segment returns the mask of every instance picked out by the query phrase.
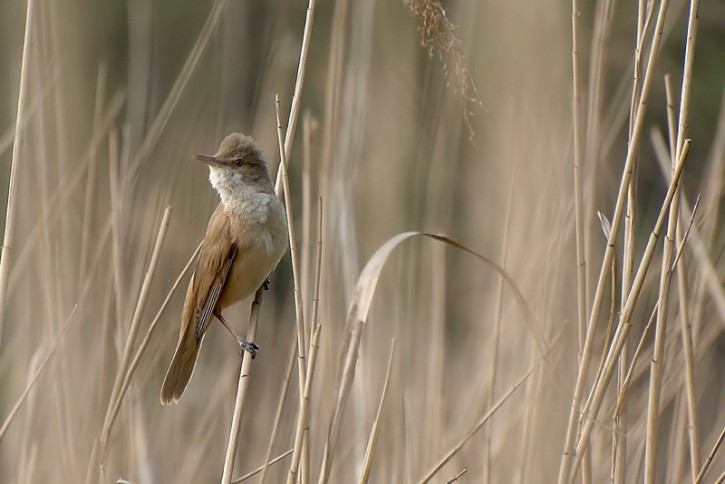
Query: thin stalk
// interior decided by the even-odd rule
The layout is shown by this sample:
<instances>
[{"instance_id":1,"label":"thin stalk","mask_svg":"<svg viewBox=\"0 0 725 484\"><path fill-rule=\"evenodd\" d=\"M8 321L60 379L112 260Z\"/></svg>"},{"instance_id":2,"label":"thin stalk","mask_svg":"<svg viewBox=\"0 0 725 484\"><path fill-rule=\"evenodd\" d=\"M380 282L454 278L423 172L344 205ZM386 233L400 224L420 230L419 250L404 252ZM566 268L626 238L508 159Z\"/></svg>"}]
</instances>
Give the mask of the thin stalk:
<instances>
[{"instance_id":1,"label":"thin stalk","mask_svg":"<svg viewBox=\"0 0 725 484\"><path fill-rule=\"evenodd\" d=\"M689 313L690 306L687 287L686 262L684 258L679 262L683 265L677 273L679 304L679 316L681 327L681 335L685 366L685 383L684 388L687 401L687 425L691 471L691 477L694 482L700 463L700 450L698 430L697 403L695 384L695 370L694 353L692 337L692 325ZM681 224L678 224L677 238L679 244L685 240L682 231Z\"/></svg>"},{"instance_id":2,"label":"thin stalk","mask_svg":"<svg viewBox=\"0 0 725 484\"><path fill-rule=\"evenodd\" d=\"M319 324L315 328L310 345L309 354L309 360L303 393L302 405L298 413L297 425L296 429L294 449L287 480L287 484L294 484L299 468L304 436L308 429L309 421L309 410L311 390L317 358L321 328Z\"/></svg>"},{"instance_id":3,"label":"thin stalk","mask_svg":"<svg viewBox=\"0 0 725 484\"><path fill-rule=\"evenodd\" d=\"M313 290L311 316L311 325L316 326L318 322L319 300L322 270L323 242L323 199L321 195L318 199L318 236L316 256L316 261L315 276L313 286Z\"/></svg>"},{"instance_id":4,"label":"thin stalk","mask_svg":"<svg viewBox=\"0 0 725 484\"><path fill-rule=\"evenodd\" d=\"M289 450L280 455L272 460L266 461L267 462L255 470L248 473L241 477L237 479L233 480L231 484L239 484L253 477L263 471L284 458L293 453L293 449L289 449Z\"/></svg>"},{"instance_id":5,"label":"thin stalk","mask_svg":"<svg viewBox=\"0 0 725 484\"><path fill-rule=\"evenodd\" d=\"M725 315L725 296L719 274L713 268L709 253L713 246L714 238L721 218L720 211L720 202L722 194L722 181L725 168L725 89L723 89L717 124L712 149L709 157L707 179L703 190L704 206L708 208L710 216L702 221L700 229L702 236L698 236L698 230L694 229L691 244L693 255L698 264L698 271L694 293L694 298L692 321L692 336L694 346L699 340L699 334L702 327L705 304L707 296L711 297L720 315ZM683 193L683 207L685 211L689 210L687 200Z\"/></svg>"},{"instance_id":6,"label":"thin stalk","mask_svg":"<svg viewBox=\"0 0 725 484\"><path fill-rule=\"evenodd\" d=\"M662 388L663 368L665 357L665 344L668 314L668 303L672 274L671 264L674 250L679 210L679 190L676 190L669 212L667 233L664 243L660 281L657 317L655 329L655 338L653 355L650 367L650 381L646 433L645 446L645 466L644 483L649 484L654 484L656 472L656 455L660 400Z\"/></svg>"},{"instance_id":7,"label":"thin stalk","mask_svg":"<svg viewBox=\"0 0 725 484\"><path fill-rule=\"evenodd\" d=\"M310 297L309 289L310 279L310 264L312 260L310 254L312 217L311 213L312 203L311 195L312 189L312 168L311 151L313 123L314 122L310 113L306 111L303 117L303 156L301 184L302 199L302 203L301 258L301 291L304 298ZM306 337L311 337L311 326L309 320L309 314L305 314L305 331Z\"/></svg>"},{"instance_id":8,"label":"thin stalk","mask_svg":"<svg viewBox=\"0 0 725 484\"><path fill-rule=\"evenodd\" d=\"M699 447L697 433L696 402L694 384L694 363L692 357L692 343L690 339L690 329L687 322L688 314L686 310L687 306L684 270L681 270L678 277L678 282L682 328L682 338L686 363L685 368L685 378L689 427L688 434L690 446L691 466L693 476L699 461ZM676 145L676 149L673 154L673 161L678 159L685 145L688 128L689 110L694 62L697 39L699 13L699 0L691 0L688 21L687 35L685 45L685 58L681 89ZM676 217L674 223L679 230L672 234L676 237L681 234L681 229L677 223L679 219L679 208L677 211L671 213L671 217ZM679 205L677 196L672 206ZM654 469L654 454L651 458Z\"/></svg>"},{"instance_id":9,"label":"thin stalk","mask_svg":"<svg viewBox=\"0 0 725 484\"><path fill-rule=\"evenodd\" d=\"M277 134L280 156L279 171L281 175L286 209L290 251L293 273L293 284L296 322L298 351L298 371L300 394L300 406L302 404L307 368L306 356L307 344L305 331L304 310L301 291L300 274L297 246L292 213L291 199L287 168L287 159L284 147L281 121L279 96L275 94L275 108L277 124Z\"/></svg>"},{"instance_id":10,"label":"thin stalk","mask_svg":"<svg viewBox=\"0 0 725 484\"><path fill-rule=\"evenodd\" d=\"M608 41L612 22L615 0L602 0L597 2L597 11L595 15L595 23L590 55L591 60L589 72L587 118L586 129L585 154L584 160L592 165L591 171L595 171L601 142L600 128L602 113L602 95L604 91L604 78Z\"/></svg>"},{"instance_id":11,"label":"thin stalk","mask_svg":"<svg viewBox=\"0 0 725 484\"><path fill-rule=\"evenodd\" d=\"M468 468L465 468L462 470L449 480L445 483L448 484L452 484L459 481L459 480L463 475L467 473Z\"/></svg>"},{"instance_id":12,"label":"thin stalk","mask_svg":"<svg viewBox=\"0 0 725 484\"><path fill-rule=\"evenodd\" d=\"M582 103L580 88L579 47L578 21L580 14L578 0L572 0L571 20L572 24L572 114L574 133L574 173L576 250L577 258L577 300L578 332L578 351L580 361L583 350L586 328L586 265L583 196L582 168L584 153L584 141L585 135L581 117Z\"/></svg>"},{"instance_id":13,"label":"thin stalk","mask_svg":"<svg viewBox=\"0 0 725 484\"><path fill-rule=\"evenodd\" d=\"M157 325L160 320L172 297L174 295L185 275L190 269L193 263L196 259L202 247L200 242L195 251L192 255L172 286L153 319L130 364L127 371L124 375L118 396L111 411L110 424L112 426L118 414L124 396L130 384L133 375L148 345Z\"/></svg>"},{"instance_id":14,"label":"thin stalk","mask_svg":"<svg viewBox=\"0 0 725 484\"><path fill-rule=\"evenodd\" d=\"M693 484L700 484L711 464L713 459L719 448L725 438L725 427L724 427L718 437L712 449L708 455L695 480Z\"/></svg>"},{"instance_id":15,"label":"thin stalk","mask_svg":"<svg viewBox=\"0 0 725 484\"><path fill-rule=\"evenodd\" d=\"M137 333L141 315L145 306L151 282L154 277L160 251L170 220L171 208L167 207L162 220L148 267L127 337L121 362L117 370L111 394L107 406L103 424L100 435L93 444L86 475L86 484L98 480L99 476L103 477L103 463L105 459L106 447L111 428L115 419L113 409L116 403L122 383L123 375L127 373L134 341ZM116 219L112 214L111 226ZM114 276L120 271L116 268ZM113 144L114 137L111 137L111 144Z\"/></svg>"},{"instance_id":16,"label":"thin stalk","mask_svg":"<svg viewBox=\"0 0 725 484\"><path fill-rule=\"evenodd\" d=\"M300 351L300 329L304 339L304 326L302 308L300 296L299 274L296 267L294 228L292 220L291 204L287 174L287 160L283 146L281 135L282 128L280 120L279 97L275 95L275 106L277 117L277 131L280 150L280 165L277 175L276 193L279 197L281 190L280 179L285 193L285 201L290 242L290 249L293 263L294 281L298 338L298 357L304 354L304 350ZM251 358L246 357L242 360L233 416L221 484L231 484L234 462L243 412L247 397L249 376L251 371ZM255 300L252 304L252 313L250 317L250 325L248 330L247 341L255 341L260 308L262 301L264 288L260 287L255 296ZM304 358L298 358L298 368L304 369ZM300 377L300 388L304 388L304 372Z\"/></svg>"},{"instance_id":17,"label":"thin stalk","mask_svg":"<svg viewBox=\"0 0 725 484\"><path fill-rule=\"evenodd\" d=\"M528 378L543 360L543 356L539 361L524 374L481 418L448 452L443 456L423 478L419 480L419 484L424 484L430 481L433 477L454 455L458 453L463 446L481 429L511 396Z\"/></svg>"},{"instance_id":18,"label":"thin stalk","mask_svg":"<svg viewBox=\"0 0 725 484\"><path fill-rule=\"evenodd\" d=\"M642 86L642 91L624 166L612 223L612 231L610 235L602 262L594 297L585 340L584 349L579 367L575 389L571 407L564 448L559 475L559 484L563 484L569 480L570 469L575 461L581 462L575 447L577 440L575 436L579 420L580 403L584 392L585 381L592 354L598 320L603 298L605 283L614 253L614 244L619 234L619 230L624 211L624 201L633 173L633 166L638 150L643 129L647 104L656 62L658 56L669 0L662 0L659 11L648 62Z\"/></svg>"},{"instance_id":19,"label":"thin stalk","mask_svg":"<svg viewBox=\"0 0 725 484\"><path fill-rule=\"evenodd\" d=\"M499 276L494 314L494 328L491 340L492 344L490 367L491 379L487 402L488 407L493 406L497 379L500 344L500 336L502 320L503 300L505 283L504 278ZM507 267L508 257L509 238L511 229L511 214L515 184L517 179L518 167L518 162L516 162L514 168L509 187L506 209L504 218L505 222L502 243L501 266L505 271ZM484 460L483 483L491 483L492 467L492 442L494 426L493 422L484 430L485 434L484 437L486 452Z\"/></svg>"},{"instance_id":20,"label":"thin stalk","mask_svg":"<svg viewBox=\"0 0 725 484\"><path fill-rule=\"evenodd\" d=\"M342 69L344 62L344 55L346 44L346 33L350 0L335 1L330 37L330 46L327 64L327 72L324 91L325 95L322 136L322 164L320 172L321 176L329 180L332 166L332 151L333 141L338 139L337 132L339 127L340 101L342 86ZM326 190L332 189L326 182L319 185Z\"/></svg>"},{"instance_id":21,"label":"thin stalk","mask_svg":"<svg viewBox=\"0 0 725 484\"><path fill-rule=\"evenodd\" d=\"M292 252L293 231L291 229L291 213L289 209L289 190L287 178L286 161L290 156L301 105L301 96L304 82L316 4L316 0L309 0L305 19L305 23L294 89L283 147L280 142L280 151L281 155L280 164L285 168L278 170L274 188L279 197L281 190L281 186L283 179L285 184L285 200L287 208L290 242L293 264L293 269L296 274L294 252ZM305 365L303 352L299 348L307 348L304 344L300 347L300 342L305 342L304 325L304 312L300 316L299 312L302 308L301 300L296 297L295 304L297 315L297 322L302 324L302 340L298 331L298 354L303 356L299 361L298 368L299 372L300 396L302 396L304 385ZM279 99L276 95L276 112L278 131L278 143L281 127L279 108ZM295 275L294 291L298 295L301 288L299 281L299 276Z\"/></svg>"},{"instance_id":22,"label":"thin stalk","mask_svg":"<svg viewBox=\"0 0 725 484\"><path fill-rule=\"evenodd\" d=\"M318 317L320 294L320 288L322 271L323 241L323 203L321 195L318 200L318 238L316 256L316 265L314 277L312 301L311 318L310 324L314 327L318 327ZM301 475L303 484L311 483L309 474L311 464L309 461L309 428L303 443L303 457Z\"/></svg>"},{"instance_id":23,"label":"thin stalk","mask_svg":"<svg viewBox=\"0 0 725 484\"><path fill-rule=\"evenodd\" d=\"M699 0L691 0L688 21L688 25L687 36L685 46L685 60L684 64L680 100L677 139L677 159L683 149L686 138L688 127L690 97L691 91L692 79L694 68L694 60L698 26L698 20Z\"/></svg>"},{"instance_id":24,"label":"thin stalk","mask_svg":"<svg viewBox=\"0 0 725 484\"><path fill-rule=\"evenodd\" d=\"M683 258L681 268L677 273L679 305L679 318L681 325L681 334L683 351L685 362L685 390L689 449L691 477L695 481L700 459L700 451L698 438L696 400L694 377L694 364L692 334L692 326L690 318L686 276L687 272L685 261ZM674 108L674 98L670 75L665 75L665 82L667 101L667 112L671 159L676 159L677 142L676 125L676 116ZM683 252L685 242L688 236L700 197L693 208L693 216L687 229L683 235L682 223L678 222L676 235L677 243L679 248L673 262L673 267L678 263ZM682 209L677 216L682 219Z\"/></svg>"},{"instance_id":25,"label":"thin stalk","mask_svg":"<svg viewBox=\"0 0 725 484\"><path fill-rule=\"evenodd\" d=\"M140 328L140 323L149 295L151 284L156 274L156 269L162 247L170 221L171 207L166 207L159 229L154 247L132 319L129 331L127 335L122 358L118 368L100 437L100 464L102 465L105 455L105 451L113 421L113 410L121 396L124 377L129 370L129 366L132 360L132 352L136 336Z\"/></svg>"},{"instance_id":26,"label":"thin stalk","mask_svg":"<svg viewBox=\"0 0 725 484\"><path fill-rule=\"evenodd\" d=\"M18 193L16 189L16 183L19 158L25 142L25 123L28 106L30 82L29 71L30 56L33 49L32 41L35 6L35 0L28 0L27 7L24 39L20 73L20 85L18 99L18 106L15 125L15 139L13 146L8 189L8 194L2 250L2 255L0 259L0 346L1 348L5 318L6 296L12 257L12 247L15 230L16 204Z\"/></svg>"},{"instance_id":27,"label":"thin stalk","mask_svg":"<svg viewBox=\"0 0 725 484\"><path fill-rule=\"evenodd\" d=\"M385 379L376 415L370 434L363 462L363 469L359 481L360 484L367 484L369 478L372 465L372 459L378 439L382 412L388 388L395 351L395 338L392 338L391 345Z\"/></svg>"},{"instance_id":28,"label":"thin stalk","mask_svg":"<svg viewBox=\"0 0 725 484\"><path fill-rule=\"evenodd\" d=\"M627 190L626 215L624 221L624 227L622 257L622 277L620 297L620 307L624 306L631 289L635 258L634 249L636 206L636 181L638 169L638 151L632 164L633 175L629 182ZM628 134L631 139L637 112L641 91L642 60L645 31L651 17L646 13L645 2L641 0L638 2L637 33L633 71L633 80L630 104ZM614 455L616 456L614 473L623 479L627 456L627 431L628 425L626 408L622 408L620 412L615 413L615 429L616 433ZM619 358L618 367L618 393L627 394L621 390L628 384L626 379L625 372L629 362L629 348L625 345ZM626 407L626 400L622 400L622 405ZM608 351L605 345L604 352ZM600 368L598 376L602 373ZM616 315L611 313L612 318Z\"/></svg>"},{"instance_id":29,"label":"thin stalk","mask_svg":"<svg viewBox=\"0 0 725 484\"><path fill-rule=\"evenodd\" d=\"M63 211L72 201L71 195L76 191L86 172L91 160L85 155L75 168L70 174L62 174L56 189L46 203L48 208L34 224L23 246L19 250L15 266L9 277L8 287L11 294L22 273L17 268L24 267L35 256L37 243L42 239L41 234L48 226L56 223L61 218ZM99 144L104 136L108 136L113 124L124 105L125 97L121 91L117 91L110 102L107 110L89 144L88 152L90 153L90 146Z\"/></svg>"},{"instance_id":30,"label":"thin stalk","mask_svg":"<svg viewBox=\"0 0 725 484\"><path fill-rule=\"evenodd\" d=\"M175 80L164 102L150 126L139 148L130 164L128 180L132 181L136 178L144 160L148 157L158 141L192 76L199 64L203 55L210 44L213 35L216 31L229 0L216 0L213 5L207 18L181 70Z\"/></svg>"},{"instance_id":31,"label":"thin stalk","mask_svg":"<svg viewBox=\"0 0 725 484\"><path fill-rule=\"evenodd\" d=\"M653 323L657 314L658 305L656 303L644 328L638 344L632 356L632 358L627 370L622 379L621 385L619 386L617 399L614 414L615 418L619 416L624 409L626 397L633 374L640 355L646 343Z\"/></svg>"},{"instance_id":32,"label":"thin stalk","mask_svg":"<svg viewBox=\"0 0 725 484\"><path fill-rule=\"evenodd\" d=\"M93 117L93 131L89 148L89 159L84 200L81 234L79 273L79 278L85 277L86 263L86 257L88 250L90 231L91 217L95 204L95 200L93 196L96 185L97 187L96 172L98 151L101 138L98 134L101 124L103 116L103 101L105 97L108 70L105 63L99 67L97 75L95 99Z\"/></svg>"},{"instance_id":33,"label":"thin stalk","mask_svg":"<svg viewBox=\"0 0 725 484\"><path fill-rule=\"evenodd\" d=\"M437 448L440 444L438 436L443 433L445 419L445 392L444 388L446 352L446 345L439 342L446 340L446 280L446 251L444 245L430 247L431 253L422 255L411 252L409 256L410 276L403 276L405 280L413 280L417 278L412 275L422 262L415 264L416 256L431 264L430 291L431 296L425 305L421 304L419 308L426 316L412 316L417 320L430 319L425 331L427 342L423 344L428 348L425 367L421 366L421 371L427 375L423 396L424 405L423 412L427 423L421 437L426 446L421 451L421 460L428 463L438 452ZM407 285L412 292L417 289L412 285ZM412 295L407 295L406 300L412 300Z\"/></svg>"},{"instance_id":34,"label":"thin stalk","mask_svg":"<svg viewBox=\"0 0 725 484\"><path fill-rule=\"evenodd\" d=\"M223 473L221 480L221 484L231 484L235 458L238 445L239 433L247 399L253 358L249 357L249 353L245 352L241 362L234 408L227 447L225 457ZM261 306L265 290L263 284L257 291L251 307L250 320L246 340L250 342L255 342Z\"/></svg>"},{"instance_id":35,"label":"thin stalk","mask_svg":"<svg viewBox=\"0 0 725 484\"><path fill-rule=\"evenodd\" d=\"M284 151L286 160L290 158L291 152L291 147L293 142L300 111L301 103L301 97L307 65L307 59L314 20L316 0L309 0L307 8L302 43L300 51L300 56L289 116L285 136Z\"/></svg>"},{"instance_id":36,"label":"thin stalk","mask_svg":"<svg viewBox=\"0 0 725 484\"><path fill-rule=\"evenodd\" d=\"M54 339L53 343L42 361L37 367L33 375L29 380L24 391L18 399L0 428L0 443L10 424L26 399L40 376L46 367L49 361L59 346L66 331L74 320L74 317L78 309L78 305L75 305L58 334Z\"/></svg>"},{"instance_id":37,"label":"thin stalk","mask_svg":"<svg viewBox=\"0 0 725 484\"><path fill-rule=\"evenodd\" d=\"M627 392L635 371L635 367L641 353L645 345L652 325L658 310L658 303L656 303L646 324L635 351L632 357L632 361L620 387L614 412L615 418L624 410L625 406ZM674 259L671 271L675 270L680 260L679 255L684 248L684 244L687 240L690 228L693 222L695 212L693 212L688 225L688 229L685 232L677 254ZM678 271L678 274L686 274L686 268L684 267ZM697 202L694 208L697 209ZM678 224L678 229L682 228Z\"/></svg>"},{"instance_id":38,"label":"thin stalk","mask_svg":"<svg viewBox=\"0 0 725 484\"><path fill-rule=\"evenodd\" d=\"M622 277L620 299L620 307L624 306L631 290L634 267L635 253L634 245L637 190L636 180L638 169L638 151L633 162L633 175L627 188L627 201L623 240L622 271ZM642 90L642 62L645 34L647 28L651 20L652 9L647 10L645 0L640 0L638 4L637 29L630 108L628 134L631 139ZM626 466L628 429L630 424L627 419L626 404L626 398L620 401L622 407L614 416L617 435L615 439L616 445L614 452L616 456L616 466L614 470L616 476L623 482ZM625 396L629 375L624 375L629 363L629 347L625 345L619 358L618 369L618 393ZM636 356L632 359L636 361Z\"/></svg>"},{"instance_id":39,"label":"thin stalk","mask_svg":"<svg viewBox=\"0 0 725 484\"><path fill-rule=\"evenodd\" d=\"M577 346L578 361L581 365L586 331L587 307L587 273L584 208L584 197L582 167L584 160L585 137L584 126L581 113L582 107L579 66L579 0L571 0L571 29L572 45L571 50L572 72L572 122L574 126L574 221L576 236L577 288L577 327L578 331Z\"/></svg>"},{"instance_id":40,"label":"thin stalk","mask_svg":"<svg viewBox=\"0 0 725 484\"><path fill-rule=\"evenodd\" d=\"M641 261L632 285L632 289L622 311L617 329L600 378L592 389L590 409L580 417L583 423L580 437L571 458L573 464L566 482L572 482L578 470L582 453L588 445L588 440L616 365L615 361L621 353L631 327L631 318L653 255L671 202L678 185L689 149L689 142L686 142L681 157L678 162L658 217L657 221L648 241Z\"/></svg>"},{"instance_id":41,"label":"thin stalk","mask_svg":"<svg viewBox=\"0 0 725 484\"><path fill-rule=\"evenodd\" d=\"M665 452L666 458L666 462L663 468L665 475L671 479L675 478L681 480L684 474L683 469L687 460L688 440L686 436L687 416L686 399L684 393L680 391L678 395L674 397L673 412L672 418L669 423L671 430L668 435L667 450L659 453ZM661 405L662 407L666 406L662 398Z\"/></svg>"},{"instance_id":42,"label":"thin stalk","mask_svg":"<svg viewBox=\"0 0 725 484\"><path fill-rule=\"evenodd\" d=\"M289 356L285 372L285 376L283 380L274 420L264 461L269 462L271 457L274 445L279 429L286 399L289 390L294 364L297 359L297 340L296 334L290 345ZM262 466L259 483L264 484L268 470L268 466ZM291 449L290 453L295 450Z\"/></svg>"},{"instance_id":43,"label":"thin stalk","mask_svg":"<svg viewBox=\"0 0 725 484\"><path fill-rule=\"evenodd\" d=\"M518 472L518 484L525 484L529 482L527 473L532 449L532 438L534 415L536 410L535 405L526 405L523 419L521 435L521 449L517 452L519 457ZM539 378L535 380L532 378L526 382L521 400L525 402L531 402L535 400L535 395L539 394L538 390L541 380L541 372L538 372ZM529 354L527 358L528 364L536 360L537 347L534 345L529 345ZM522 356L524 348L522 346L521 351Z\"/></svg>"}]
</instances>

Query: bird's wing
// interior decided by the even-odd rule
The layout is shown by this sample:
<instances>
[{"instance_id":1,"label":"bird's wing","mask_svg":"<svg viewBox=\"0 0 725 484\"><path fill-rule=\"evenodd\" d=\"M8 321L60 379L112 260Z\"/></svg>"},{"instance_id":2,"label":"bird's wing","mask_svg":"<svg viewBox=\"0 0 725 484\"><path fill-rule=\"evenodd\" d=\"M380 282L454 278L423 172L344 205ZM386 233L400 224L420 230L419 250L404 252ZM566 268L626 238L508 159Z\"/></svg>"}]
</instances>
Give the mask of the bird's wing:
<instances>
[{"instance_id":1,"label":"bird's wing","mask_svg":"<svg viewBox=\"0 0 725 484\"><path fill-rule=\"evenodd\" d=\"M228 277L232 264L237 253L237 247L229 232L227 215L223 211L221 203L211 216L200 252L198 263L187 293L183 311L181 339L190 338L192 331L195 336L195 344L199 344L210 322L214 310Z\"/></svg>"},{"instance_id":2,"label":"bird's wing","mask_svg":"<svg viewBox=\"0 0 725 484\"><path fill-rule=\"evenodd\" d=\"M202 340L218 300L226 282L233 262L238 250L229 232L227 217L220 204L210 219L200 253L196 269L189 284L183 309L179 340L172 360L162 386L161 402L166 405L177 402L181 396L193 372Z\"/></svg>"},{"instance_id":3,"label":"bird's wing","mask_svg":"<svg viewBox=\"0 0 725 484\"><path fill-rule=\"evenodd\" d=\"M221 294L227 279L235 256L237 252L236 245L232 244L231 249L226 257L214 261L215 265L209 269L215 271L215 276L211 284L207 287L199 287L194 290L199 294L206 294L206 297L202 300L197 301L197 308L200 307L196 325L196 336L197 342L200 342L208 326L219 298ZM217 263L221 260L221 268Z\"/></svg>"}]
</instances>

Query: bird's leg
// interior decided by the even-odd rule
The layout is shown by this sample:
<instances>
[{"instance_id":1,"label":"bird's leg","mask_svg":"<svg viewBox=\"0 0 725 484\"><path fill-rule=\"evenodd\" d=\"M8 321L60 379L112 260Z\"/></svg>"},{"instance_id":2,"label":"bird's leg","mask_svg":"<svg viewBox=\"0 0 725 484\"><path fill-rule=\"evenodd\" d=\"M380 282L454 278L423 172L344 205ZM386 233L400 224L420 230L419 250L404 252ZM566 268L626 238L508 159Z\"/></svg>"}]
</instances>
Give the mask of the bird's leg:
<instances>
[{"instance_id":1,"label":"bird's leg","mask_svg":"<svg viewBox=\"0 0 725 484\"><path fill-rule=\"evenodd\" d=\"M213 314L222 324L235 338L238 344L242 350L250 353L253 359L256 357L259 346L254 343L246 340L237 335L231 327L226 321L222 315L220 310L215 310Z\"/></svg>"}]
</instances>

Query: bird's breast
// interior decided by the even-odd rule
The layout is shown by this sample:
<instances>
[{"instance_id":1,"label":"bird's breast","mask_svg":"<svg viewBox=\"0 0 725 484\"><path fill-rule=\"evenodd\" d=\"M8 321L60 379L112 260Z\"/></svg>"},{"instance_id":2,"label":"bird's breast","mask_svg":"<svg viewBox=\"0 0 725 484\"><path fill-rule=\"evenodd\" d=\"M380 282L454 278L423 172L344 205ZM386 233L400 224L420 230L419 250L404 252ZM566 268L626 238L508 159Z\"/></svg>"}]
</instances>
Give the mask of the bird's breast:
<instances>
[{"instance_id":1,"label":"bird's breast","mask_svg":"<svg viewBox=\"0 0 725 484\"><path fill-rule=\"evenodd\" d=\"M257 290L277 265L287 248L287 226L284 208L277 197L269 196L246 204L243 212L230 213L230 227L238 250L219 301L222 308L249 296Z\"/></svg>"}]
</instances>

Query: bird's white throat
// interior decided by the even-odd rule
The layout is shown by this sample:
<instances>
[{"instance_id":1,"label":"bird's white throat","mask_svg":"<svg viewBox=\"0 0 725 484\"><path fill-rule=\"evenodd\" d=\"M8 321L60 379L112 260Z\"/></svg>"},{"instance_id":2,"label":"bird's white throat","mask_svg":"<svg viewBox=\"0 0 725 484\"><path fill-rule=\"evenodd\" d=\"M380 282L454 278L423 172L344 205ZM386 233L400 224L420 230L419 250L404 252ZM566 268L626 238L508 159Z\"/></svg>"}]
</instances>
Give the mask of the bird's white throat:
<instances>
[{"instance_id":1,"label":"bird's white throat","mask_svg":"<svg viewBox=\"0 0 725 484\"><path fill-rule=\"evenodd\" d=\"M257 223L266 223L269 215L270 206L275 196L260 190L258 186L245 183L242 178L241 174L232 170L210 166L209 181L217 192L226 211L231 213L238 217Z\"/></svg>"}]
</instances>

